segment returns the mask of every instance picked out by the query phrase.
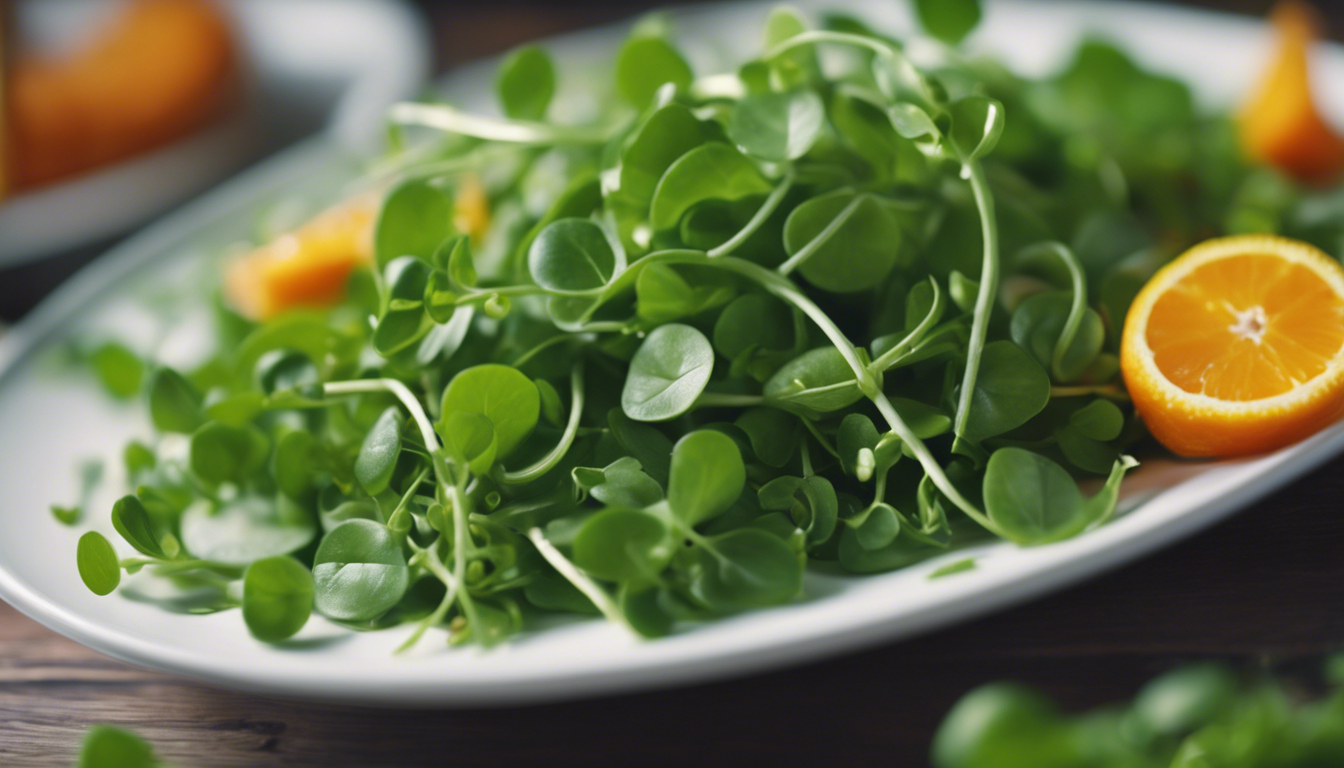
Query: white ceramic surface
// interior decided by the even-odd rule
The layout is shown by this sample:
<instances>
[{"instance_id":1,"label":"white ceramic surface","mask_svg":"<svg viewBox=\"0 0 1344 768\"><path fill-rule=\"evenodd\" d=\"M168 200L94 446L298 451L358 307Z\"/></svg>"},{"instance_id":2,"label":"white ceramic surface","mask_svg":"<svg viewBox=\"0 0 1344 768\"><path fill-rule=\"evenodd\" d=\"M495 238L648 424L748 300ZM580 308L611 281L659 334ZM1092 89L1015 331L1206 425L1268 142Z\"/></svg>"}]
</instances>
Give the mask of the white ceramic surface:
<instances>
[{"instance_id":1,"label":"white ceramic surface","mask_svg":"<svg viewBox=\"0 0 1344 768\"><path fill-rule=\"evenodd\" d=\"M413 95L428 72L429 48L423 22L403 4L392 0L230 0L222 5L234 28L241 53L246 85L240 105L219 122L171 144L106 167L0 201L0 267L18 264L124 231L222 179L251 160L324 126L339 143L366 147L380 137L381 112L394 101ZM104 22L117 5L106 0L26 0L17 4L19 27L42 50L56 50ZM312 19L322 20L316 30Z\"/></svg>"},{"instance_id":2,"label":"white ceramic surface","mask_svg":"<svg viewBox=\"0 0 1344 768\"><path fill-rule=\"evenodd\" d=\"M165 323L136 305L199 273L205 260L192 256L244 231L252 211L301 179L328 190L345 172L322 145L309 144L269 163L120 247L51 298L27 323L0 341L0 551L0 597L63 634L118 658L232 688L293 697L405 706L479 706L525 703L700 681L795 663L920 633L1060 588L1189 535L1281 486L1344 448L1344 423L1280 453L1252 460L1212 464L1150 461L1124 482L1129 512L1100 529L1058 544L1023 550L1004 543L956 553L894 573L860 578L809 574L805 601L735 617L656 641L634 642L616 628L593 621L566 623L524 636L494 650L448 649L435 633L408 655L391 655L409 628L354 635L315 617L289 649L252 641L235 611L207 616L175 615L119 596L96 598L81 585L73 563L77 532L54 524L46 511L50 502L73 502L75 465L84 456L114 456L128 435L145 433L144 417L133 407L115 407L79 377L56 373L49 356L63 340L82 332L153 337ZM1131 47L1147 64L1191 78L1210 102L1224 102L1247 88L1267 48L1261 28L1247 21L1155 6L1007 0L993 4L973 43L1034 74L1058 64L1087 29L1098 29ZM680 27L702 61L755 39L766 5L704 7L683 16ZM564 60L597 67L618 37L610 30L596 30L558 40L551 48ZM459 102L483 105L487 66L462 72L447 85ZM893 30L909 26L889 0L849 3ZM1331 48L1320 57L1322 82L1344 78L1344 52ZM977 560L974 570L930 581L930 571L969 556ZM169 269L139 270L166 255L183 255ZM116 493L114 476L93 508L104 511ZM1329 111L1344 118L1344 93L1335 90ZM176 356L199 354L189 341L170 346ZM189 340L191 321L174 319L169 324Z\"/></svg>"}]
</instances>

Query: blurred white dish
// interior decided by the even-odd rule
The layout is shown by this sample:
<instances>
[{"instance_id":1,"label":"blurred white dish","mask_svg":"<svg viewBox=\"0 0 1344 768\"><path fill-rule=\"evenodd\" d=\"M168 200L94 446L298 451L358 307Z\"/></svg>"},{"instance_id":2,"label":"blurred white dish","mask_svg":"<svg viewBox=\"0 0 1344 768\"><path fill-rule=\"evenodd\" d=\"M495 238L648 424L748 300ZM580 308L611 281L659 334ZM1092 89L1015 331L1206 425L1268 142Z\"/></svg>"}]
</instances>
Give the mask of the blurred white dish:
<instances>
[{"instance_id":1,"label":"blurred white dish","mask_svg":"<svg viewBox=\"0 0 1344 768\"><path fill-rule=\"evenodd\" d=\"M132 292L168 293L201 270L201 259L161 260L163 254L198 252L245 230L258 205L297 183L329 186L346 177L329 145L311 142L229 185L118 248L52 298L0 346L0 421L5 439L0 448L0 596L47 626L114 657L216 684L264 694L398 706L480 706L532 702L694 682L791 664L924 632L1061 588L1180 539L1243 507L1344 449L1344 423L1279 453L1252 460L1216 463L1149 461L1124 482L1127 504L1144 503L1100 529L1061 543L1028 549L992 543L889 574L861 577L808 574L805 601L731 618L656 641L634 642L618 628L594 621L574 622L527 634L495 650L448 649L437 632L408 655L392 655L411 628L354 634L315 617L290 647L267 646L252 639L234 611L205 616L176 615L120 596L97 598L81 584L73 562L78 531L58 526L46 513L48 503L74 500L76 462L88 455L114 457L128 436L148 431L137 408L115 408L90 385L45 373L40 356L76 334L142 332L164 322L140 307ZM1060 63L1086 29L1099 29L1126 45L1150 65L1190 78L1213 102L1231 99L1253 76L1268 42L1259 24L1223 16L1145 5L1009 0L992 4L974 45L997 53L1025 72L1039 73ZM680 29L700 57L753 45L767 5L702 7L681 15ZM561 38L550 46L566 67L601 68L624 30L603 29ZM490 65L483 62L448 81L454 99L479 109L489 102ZM909 28L901 4L872 0L850 5L890 29ZM1344 52L1332 47L1322 59L1322 81L1344 78ZM975 569L932 580L932 571L972 556ZM114 477L93 508L106 511L117 491ZM91 515L106 530L106 512ZM171 264L146 274L142 265Z\"/></svg>"},{"instance_id":2,"label":"blurred white dish","mask_svg":"<svg viewBox=\"0 0 1344 768\"><path fill-rule=\"evenodd\" d=\"M339 142L361 148L379 137L380 116L389 104L415 94L429 72L429 45L425 24L408 6L394 0L227 0L221 4L233 24L248 85L242 105L203 130L159 149L0 201L0 269L56 253L124 231L221 180L251 160L325 127ZM18 27L44 49L55 46L104 20L116 6L103 0L22 1L17 4Z\"/></svg>"}]
</instances>

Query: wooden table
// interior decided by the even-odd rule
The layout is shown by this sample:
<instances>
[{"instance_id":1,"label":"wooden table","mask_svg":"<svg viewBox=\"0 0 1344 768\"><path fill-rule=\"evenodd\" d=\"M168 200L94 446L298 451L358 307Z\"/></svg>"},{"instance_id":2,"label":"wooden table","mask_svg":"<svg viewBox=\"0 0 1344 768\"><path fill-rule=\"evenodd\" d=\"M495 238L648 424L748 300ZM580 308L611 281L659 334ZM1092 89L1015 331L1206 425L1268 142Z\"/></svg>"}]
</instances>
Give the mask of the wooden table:
<instances>
[{"instance_id":1,"label":"wooden table","mask_svg":"<svg viewBox=\"0 0 1344 768\"><path fill-rule=\"evenodd\" d=\"M932 730L951 703L976 684L1006 678L1032 684L1076 708L1129 697L1144 680L1184 660L1220 658L1245 667L1267 665L1284 674L1312 677L1320 656L1344 646L1344 469L1342 458L1183 544L1040 601L944 631L807 666L688 688L537 707L492 710L394 711L299 703L221 691L117 663L47 630L0 605L0 766L69 766L84 728L99 721L131 727L152 741L160 755L179 766L538 765L605 760L625 764L701 764L712 755L843 766L922 766Z\"/></svg>"}]
</instances>

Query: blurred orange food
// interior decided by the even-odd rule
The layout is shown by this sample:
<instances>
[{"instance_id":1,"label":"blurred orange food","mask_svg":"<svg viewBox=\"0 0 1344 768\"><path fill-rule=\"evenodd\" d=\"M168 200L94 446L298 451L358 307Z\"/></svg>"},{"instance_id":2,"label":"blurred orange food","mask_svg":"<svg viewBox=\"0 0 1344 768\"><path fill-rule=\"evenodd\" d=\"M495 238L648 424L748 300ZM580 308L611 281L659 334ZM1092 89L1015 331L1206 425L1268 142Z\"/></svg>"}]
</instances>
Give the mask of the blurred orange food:
<instances>
[{"instance_id":1,"label":"blurred orange food","mask_svg":"<svg viewBox=\"0 0 1344 768\"><path fill-rule=\"evenodd\" d=\"M1279 168L1300 181L1315 184L1327 184L1337 179L1344 170L1344 142L1319 114L1312 97L1309 70L1309 53L1316 36L1316 20L1310 6L1295 0L1287 0L1276 5L1272 18L1278 37L1275 57L1264 78L1238 117L1242 146L1253 159Z\"/></svg>"},{"instance_id":2,"label":"blurred orange food","mask_svg":"<svg viewBox=\"0 0 1344 768\"><path fill-rule=\"evenodd\" d=\"M133 0L113 23L79 49L58 58L34 53L17 58L8 85L7 129L9 186L14 189L33 187L108 164L161 145L196 130L226 108L233 99L236 54L229 24L219 11L205 0Z\"/></svg>"},{"instance_id":3,"label":"blurred orange food","mask_svg":"<svg viewBox=\"0 0 1344 768\"><path fill-rule=\"evenodd\" d=\"M335 305L344 295L347 281L354 268L371 263L373 255L373 231L379 200L374 194L354 198L324 212L299 228L232 261L228 266L225 277L225 294L230 304L244 316L254 320L266 320L292 308Z\"/></svg>"}]
</instances>

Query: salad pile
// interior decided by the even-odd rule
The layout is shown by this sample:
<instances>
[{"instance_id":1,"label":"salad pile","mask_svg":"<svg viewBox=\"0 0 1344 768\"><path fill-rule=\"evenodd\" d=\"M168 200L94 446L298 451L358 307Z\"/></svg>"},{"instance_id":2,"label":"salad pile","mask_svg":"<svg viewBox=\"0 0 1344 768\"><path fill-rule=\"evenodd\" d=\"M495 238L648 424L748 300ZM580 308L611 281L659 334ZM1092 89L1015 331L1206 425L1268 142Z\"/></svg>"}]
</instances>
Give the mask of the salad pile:
<instances>
[{"instance_id":1,"label":"salad pile","mask_svg":"<svg viewBox=\"0 0 1344 768\"><path fill-rule=\"evenodd\" d=\"M1026 546L1065 539L1104 523L1114 512L1131 445L1145 437L1118 376L1117 345L1128 304L1155 268L1190 244L1220 232L1282 232L1340 251L1344 195L1307 190L1276 171L1243 161L1231 117L1198 111L1185 84L1144 70L1107 42L1088 40L1058 76L1030 81L955 46L979 19L976 3L920 3L929 38L896 40L843 13L812 20L784 7L767 17L759 55L726 72L695 72L660 16L639 23L615 55L609 81L585 85L602 98L581 120L550 120L559 75L545 50L528 46L505 59L496 78L503 117L472 116L446 103L401 104L391 113L393 139L370 215L344 214L288 242L290 287L258 299L255 284L216 307L218 354L196 370L175 370L108 344L93 363L113 393L146 397L156 437L125 449L133 491L115 504L111 520L133 557L94 531L79 540L78 571L94 593L113 593L125 572L144 569L209 597L192 610L237 607L256 638L279 642L301 630L313 611L358 629L411 623L407 647L431 627L446 627L450 641L493 644L521 630L537 611L600 614L640 635L802 597L806 567L865 573L893 570L993 536ZM368 219L367 251L330 255L341 229Z\"/></svg>"}]
</instances>

